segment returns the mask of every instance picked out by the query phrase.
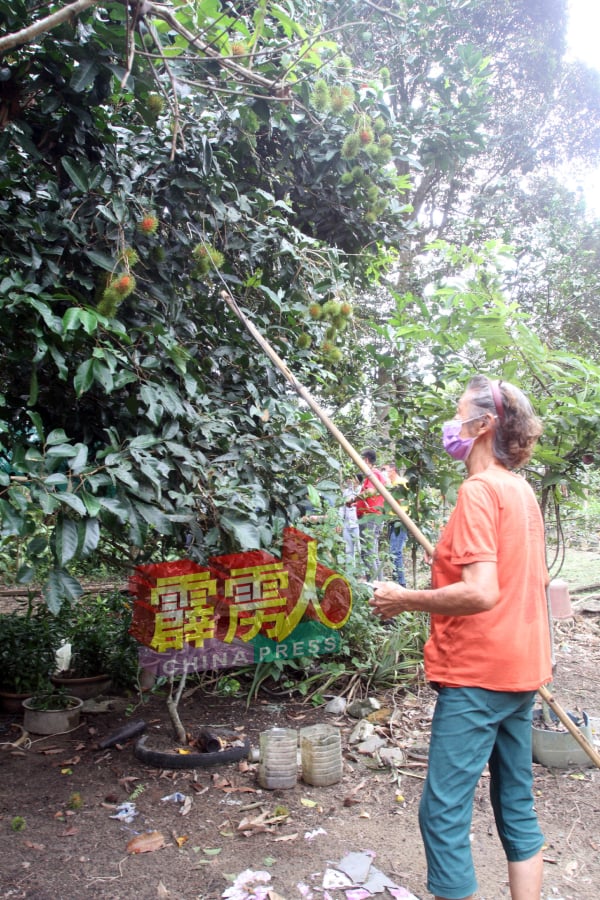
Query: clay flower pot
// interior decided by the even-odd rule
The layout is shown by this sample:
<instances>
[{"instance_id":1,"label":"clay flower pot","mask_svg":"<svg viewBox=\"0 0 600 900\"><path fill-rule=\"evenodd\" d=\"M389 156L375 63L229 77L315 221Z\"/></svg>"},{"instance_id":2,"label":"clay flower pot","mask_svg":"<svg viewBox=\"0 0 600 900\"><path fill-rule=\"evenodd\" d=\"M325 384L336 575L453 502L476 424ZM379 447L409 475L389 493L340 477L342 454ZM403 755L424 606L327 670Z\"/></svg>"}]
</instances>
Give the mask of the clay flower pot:
<instances>
[{"instance_id":1,"label":"clay flower pot","mask_svg":"<svg viewBox=\"0 0 600 900\"><path fill-rule=\"evenodd\" d=\"M23 701L31 697L33 692L31 691L15 692L0 690L0 710L7 713L21 713L23 708L22 705Z\"/></svg>"},{"instance_id":2,"label":"clay flower pot","mask_svg":"<svg viewBox=\"0 0 600 900\"><path fill-rule=\"evenodd\" d=\"M109 675L103 674L87 677L79 677L63 675L55 675L51 676L51 680L52 684L59 688L63 688L69 695L85 700L93 698L107 691L111 685L111 679Z\"/></svg>"},{"instance_id":3,"label":"clay flower pot","mask_svg":"<svg viewBox=\"0 0 600 900\"><path fill-rule=\"evenodd\" d=\"M45 735L62 733L71 731L79 725L83 699L71 696L66 696L66 705L61 708L38 708L38 700L34 697L24 700L22 704L24 711L24 729L29 732Z\"/></svg>"}]
</instances>

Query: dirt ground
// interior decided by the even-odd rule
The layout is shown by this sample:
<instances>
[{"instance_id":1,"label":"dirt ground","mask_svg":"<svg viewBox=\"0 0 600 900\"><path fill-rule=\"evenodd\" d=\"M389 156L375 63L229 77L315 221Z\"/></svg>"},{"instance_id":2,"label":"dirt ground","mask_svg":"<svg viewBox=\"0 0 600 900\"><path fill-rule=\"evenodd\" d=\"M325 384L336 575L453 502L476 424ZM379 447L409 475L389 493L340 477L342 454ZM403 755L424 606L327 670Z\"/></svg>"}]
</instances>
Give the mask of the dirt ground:
<instances>
[{"instance_id":1,"label":"dirt ground","mask_svg":"<svg viewBox=\"0 0 600 900\"><path fill-rule=\"evenodd\" d=\"M164 697L149 695L142 704L114 697L111 711L84 714L80 728L66 735L46 737L32 735L30 744L11 746L20 736L20 716L0 716L0 897L28 900L151 900L218 900L244 870L268 873L269 898L346 900L342 890L323 887L325 872L349 853L374 852L374 865L405 892L394 895L427 898L424 857L418 829L417 810L426 764L423 758L434 697L424 685L378 699L388 713L380 713L377 731L390 745L408 751L405 761L394 768L381 765L376 755L359 753L348 739L358 720L307 706L297 701L263 696L246 708L245 700L217 698L194 690L182 705L185 726L236 729L257 748L259 732L276 725L298 728L317 722L330 721L341 728L344 758L343 781L330 787L312 787L299 780L295 788L283 791L260 790L256 778L257 763L247 761L179 771L159 769L138 761L133 752L133 741L100 751L98 742L127 722L144 719L149 736L169 731ZM596 900L600 895L600 771L596 768L549 769L534 765L536 806L546 838L544 900ZM575 618L555 621L557 666L553 692L563 707L600 720L600 613L593 602L575 606ZM483 900L499 900L508 896L504 859L495 832L484 773L477 791L471 839ZM163 847L134 855L126 847L133 837L148 832L160 832ZM130 824L115 818L118 804L133 801L137 815ZM162 799L177 792L187 798L182 802ZM238 891L236 900L253 895ZM395 896L386 890L379 897Z\"/></svg>"}]
</instances>

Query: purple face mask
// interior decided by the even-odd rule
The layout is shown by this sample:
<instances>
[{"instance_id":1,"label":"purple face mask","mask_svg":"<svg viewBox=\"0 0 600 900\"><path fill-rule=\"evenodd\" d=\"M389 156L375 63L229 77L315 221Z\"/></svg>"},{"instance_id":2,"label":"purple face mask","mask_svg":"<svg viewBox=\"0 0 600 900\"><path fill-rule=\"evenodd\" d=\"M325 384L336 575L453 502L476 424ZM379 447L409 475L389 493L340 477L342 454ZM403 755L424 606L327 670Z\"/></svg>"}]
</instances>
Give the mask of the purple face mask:
<instances>
[{"instance_id":1,"label":"purple face mask","mask_svg":"<svg viewBox=\"0 0 600 900\"><path fill-rule=\"evenodd\" d=\"M448 452L451 457L460 461L465 461L468 457L474 443L475 437L463 438L460 437L460 432L464 423L462 420L454 419L444 423L442 430L442 437L444 449Z\"/></svg>"}]
</instances>

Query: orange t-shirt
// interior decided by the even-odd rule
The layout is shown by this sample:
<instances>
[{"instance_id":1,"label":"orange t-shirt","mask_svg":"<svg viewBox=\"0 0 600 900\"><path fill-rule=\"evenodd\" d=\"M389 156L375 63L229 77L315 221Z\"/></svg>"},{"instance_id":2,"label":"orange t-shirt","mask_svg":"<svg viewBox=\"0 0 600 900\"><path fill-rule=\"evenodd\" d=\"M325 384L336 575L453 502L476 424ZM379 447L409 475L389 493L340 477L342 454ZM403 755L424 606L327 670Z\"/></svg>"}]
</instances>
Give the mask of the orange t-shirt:
<instances>
[{"instance_id":1,"label":"orange t-shirt","mask_svg":"<svg viewBox=\"0 0 600 900\"><path fill-rule=\"evenodd\" d=\"M436 548L432 570L433 588L461 581L461 566L484 561L496 562L500 596L493 609L467 616L431 615L431 633L425 648L425 667L428 680L446 686L469 686L501 691L522 691L535 690L552 679L551 652L546 593L547 575L543 520L533 491L525 479L494 463L482 473L469 477L460 487L457 503Z\"/></svg>"}]
</instances>

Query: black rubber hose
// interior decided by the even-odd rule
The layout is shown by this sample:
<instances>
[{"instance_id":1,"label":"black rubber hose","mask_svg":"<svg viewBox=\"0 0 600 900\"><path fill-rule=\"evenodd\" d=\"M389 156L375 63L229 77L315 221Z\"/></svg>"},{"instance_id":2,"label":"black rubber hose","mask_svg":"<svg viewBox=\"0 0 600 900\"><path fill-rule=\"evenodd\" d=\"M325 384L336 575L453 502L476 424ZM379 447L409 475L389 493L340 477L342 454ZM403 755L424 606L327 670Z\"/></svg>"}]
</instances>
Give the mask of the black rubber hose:
<instances>
[{"instance_id":1,"label":"black rubber hose","mask_svg":"<svg viewBox=\"0 0 600 900\"><path fill-rule=\"evenodd\" d=\"M137 720L129 723L117 731L109 735L97 744L99 749L105 749L113 746L118 743L121 743L134 737L142 733L147 728L145 720Z\"/></svg>"}]
</instances>

